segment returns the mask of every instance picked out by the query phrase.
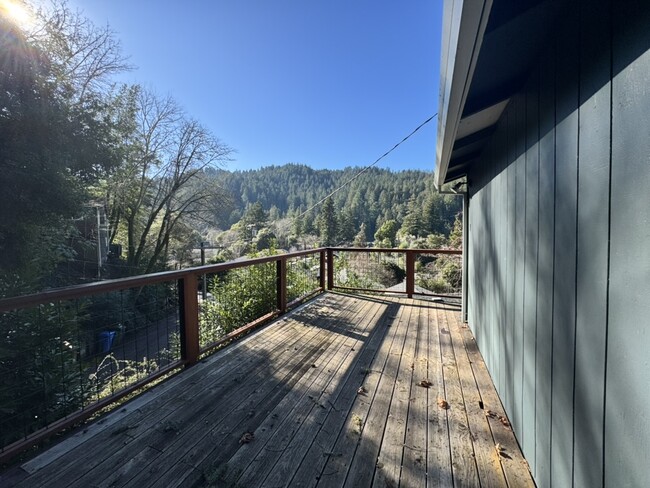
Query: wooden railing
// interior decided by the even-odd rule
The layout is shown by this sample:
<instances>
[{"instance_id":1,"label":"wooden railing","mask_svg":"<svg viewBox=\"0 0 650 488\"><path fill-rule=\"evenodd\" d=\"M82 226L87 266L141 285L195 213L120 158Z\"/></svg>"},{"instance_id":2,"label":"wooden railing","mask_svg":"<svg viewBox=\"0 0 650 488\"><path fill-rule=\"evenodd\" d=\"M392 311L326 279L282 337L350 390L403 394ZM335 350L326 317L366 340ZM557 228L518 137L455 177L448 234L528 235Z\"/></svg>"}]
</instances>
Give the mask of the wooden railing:
<instances>
[{"instance_id":1,"label":"wooden railing","mask_svg":"<svg viewBox=\"0 0 650 488\"><path fill-rule=\"evenodd\" d=\"M349 291L384 293L405 293L411 299L414 295L461 299L462 273L461 251L448 249L394 249L372 248L338 248L327 248L328 288ZM448 261L446 271L454 276L448 281L439 276L442 270L427 265L436 264L436 259L443 255ZM342 273L341 267L347 276L341 277Z\"/></svg>"},{"instance_id":2,"label":"wooden railing","mask_svg":"<svg viewBox=\"0 0 650 488\"><path fill-rule=\"evenodd\" d=\"M460 251L347 248L322 248L87 284L0 300L0 332L5 343L0 355L0 463L50 435L77 423L159 378L194 364L204 355L325 290L405 293L410 297L425 292L415 283L434 255L456 256ZM202 294L203 282L210 293ZM457 297L455 292L444 295Z\"/></svg>"}]
</instances>

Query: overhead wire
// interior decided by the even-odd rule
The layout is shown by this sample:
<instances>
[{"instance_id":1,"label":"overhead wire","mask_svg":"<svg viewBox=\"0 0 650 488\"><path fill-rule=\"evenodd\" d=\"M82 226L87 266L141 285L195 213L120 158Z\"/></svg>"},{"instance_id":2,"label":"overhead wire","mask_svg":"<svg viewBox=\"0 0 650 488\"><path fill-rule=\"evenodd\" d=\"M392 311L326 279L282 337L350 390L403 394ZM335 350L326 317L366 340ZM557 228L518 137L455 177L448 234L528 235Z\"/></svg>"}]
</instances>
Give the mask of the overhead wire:
<instances>
[{"instance_id":1,"label":"overhead wire","mask_svg":"<svg viewBox=\"0 0 650 488\"><path fill-rule=\"evenodd\" d=\"M365 167L341 185L320 200L316 203L299 214L294 218L299 218L306 214L318 206L345 187L364 173L373 167L390 154L439 114L437 112L431 116L419 125L400 141L370 164Z\"/></svg>"}]
</instances>

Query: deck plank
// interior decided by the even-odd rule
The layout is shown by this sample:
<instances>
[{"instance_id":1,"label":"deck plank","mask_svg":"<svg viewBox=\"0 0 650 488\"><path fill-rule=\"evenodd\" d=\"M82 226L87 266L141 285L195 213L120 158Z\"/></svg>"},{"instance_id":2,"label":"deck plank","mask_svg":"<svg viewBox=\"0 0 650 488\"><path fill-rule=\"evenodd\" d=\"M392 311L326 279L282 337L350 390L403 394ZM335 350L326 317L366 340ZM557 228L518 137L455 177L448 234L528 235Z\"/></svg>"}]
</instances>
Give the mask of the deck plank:
<instances>
[{"instance_id":1,"label":"deck plank","mask_svg":"<svg viewBox=\"0 0 650 488\"><path fill-rule=\"evenodd\" d=\"M425 382L430 382L428 368L428 342L429 338L428 323L428 307L417 306L416 327L416 343L415 356L413 362L410 395L410 407L408 413L406 434L403 449L402 472L400 478L400 486L422 487L426 486L427 476L427 411L429 388Z\"/></svg>"},{"instance_id":2,"label":"deck plank","mask_svg":"<svg viewBox=\"0 0 650 488\"><path fill-rule=\"evenodd\" d=\"M508 486L512 488L534 488L535 484L530 473L528 465L522 454L515 436L510 427L501 420L509 422L488 371L471 332L468 328L461 328L461 333L467 353L471 363L472 371L476 378L485 410L495 414L488 417L494 442L499 444L503 450L503 454L500 459L505 475Z\"/></svg>"},{"instance_id":3,"label":"deck plank","mask_svg":"<svg viewBox=\"0 0 650 488\"><path fill-rule=\"evenodd\" d=\"M350 398L352 406L339 412L344 415L334 415L328 419L330 423L320 431L326 434L312 444L311 455L304 459L293 481L298 486L333 486L342 485L344 481L358 445L364 426L367 422L368 412L379 389L380 381L383 376L392 346L399 342L399 324L404 311L402 304L398 300L399 310L389 325L391 332L380 348L377 355L370 364L365 377L361 377L360 385L366 390L360 395L357 390L355 397ZM372 458L372 469L376 458Z\"/></svg>"},{"instance_id":4,"label":"deck plank","mask_svg":"<svg viewBox=\"0 0 650 488\"><path fill-rule=\"evenodd\" d=\"M428 358L429 380L432 384L429 389L428 400L427 465L427 486L436 487L453 487L453 482L451 463L451 450L449 433L448 410L440 407L439 400L444 400L446 396L443 369L439 321L439 314L437 308L427 307L427 317L429 334L428 347Z\"/></svg>"},{"instance_id":5,"label":"deck plank","mask_svg":"<svg viewBox=\"0 0 650 488\"><path fill-rule=\"evenodd\" d=\"M464 402L456 358L451 341L450 323L445 310L437 309L440 327L440 334L441 352L443 363L443 375L446 395L444 399L448 405L449 434L452 458L452 471L455 487L479 487L480 485L475 457L474 447L469 427L466 409Z\"/></svg>"},{"instance_id":6,"label":"deck plank","mask_svg":"<svg viewBox=\"0 0 650 488\"><path fill-rule=\"evenodd\" d=\"M397 374L383 437L377 458L372 486L377 487L398 486L400 482L402 463L411 393L411 387L416 358L415 358L417 339L417 319L418 309L412 306L413 301L409 299L410 313L406 334L406 338L397 369Z\"/></svg>"},{"instance_id":7,"label":"deck plank","mask_svg":"<svg viewBox=\"0 0 650 488\"><path fill-rule=\"evenodd\" d=\"M326 293L306 305L175 376L22 465L21 477L3 477L11 486L130 487L270 486L378 487L393 486L535 486L513 433L499 418L506 416L470 331L462 326L458 309L428 300ZM244 431L255 435L251 443L239 443ZM440 408L438 400L449 401L450 409ZM498 455L497 442L508 456Z\"/></svg>"},{"instance_id":8,"label":"deck plank","mask_svg":"<svg viewBox=\"0 0 650 488\"><path fill-rule=\"evenodd\" d=\"M312 380L302 391L296 390L300 395L288 395L271 413L271 418L278 418L277 426L265 430L267 443L264 437L256 438L256 442L243 446L227 464L232 471L242 471L242 476L231 480L243 486L258 486L265 480L280 458L287 450L293 453L296 446L289 448L293 438L305 422L311 421L310 417L320 410L326 410L330 408L325 390L329 384L344 373L341 369L347 358L353 359L362 340L339 333L339 348L331 348L331 354L323 356L318 369L314 368L309 372L314 372ZM381 306L377 303L369 302L357 312L364 318L354 329L357 334L367 338L367 328L372 326L375 315L380 314Z\"/></svg>"},{"instance_id":9,"label":"deck plank","mask_svg":"<svg viewBox=\"0 0 650 488\"><path fill-rule=\"evenodd\" d=\"M501 455L493 438L489 422L468 357L460 331L460 325L454 320L449 320L449 327L457 366L468 423L474 446L474 452L481 486L486 486L492 488L506 488L507 484L500 461Z\"/></svg>"},{"instance_id":10,"label":"deck plank","mask_svg":"<svg viewBox=\"0 0 650 488\"><path fill-rule=\"evenodd\" d=\"M375 392L373 396L366 415L357 413L349 419L347 435L340 437L345 440L345 445L357 449L345 449L341 457L335 458L330 458L331 466L326 466L319 486L346 486L350 487L369 486L372 481L387 422L392 400L396 387L400 364L405 345L407 341L411 310L407 305L406 299L399 299L402 305L401 312L397 325L396 337L392 344ZM355 430L358 426L361 431L359 436ZM356 441L353 445L349 440ZM365 403L362 399L359 403Z\"/></svg>"},{"instance_id":11,"label":"deck plank","mask_svg":"<svg viewBox=\"0 0 650 488\"><path fill-rule=\"evenodd\" d=\"M390 346L395 335L396 328L391 326L399 313L400 305L396 302L386 302L387 306L382 315L373 335L356 362L344 378L342 384L338 388L338 393L334 393L330 408L323 417L315 418L314 422L320 426L315 437L307 437L304 449L305 455L297 459L290 457L285 453L267 479L269 486L315 486L320 479L323 469L329 458L342 456L341 452L333 451L336 441L351 413L352 408L358 396L366 397L375 391L381 370L371 368L384 363ZM300 449L298 444L295 449ZM306 430L305 435L310 433Z\"/></svg>"},{"instance_id":12,"label":"deck plank","mask_svg":"<svg viewBox=\"0 0 650 488\"><path fill-rule=\"evenodd\" d=\"M169 449L169 455L158 464L165 466L181 452L180 460L195 467L204 473L223 470L221 465L225 455L233 452L241 446L240 440L245 432L255 433L282 398L291 391L300 387L300 380L312 369L312 365L317 363L322 353L330 348L336 337L326 329L316 326L317 322L309 322L310 336L292 342L290 336L284 337L286 346L281 356L268 362L267 371L258 371L254 377L241 378L239 388L226 397L222 398L203 408L205 414L203 422L197 424L184 435L175 449ZM337 313L340 313L350 307L353 315L359 303L346 302ZM149 478L137 486L155 486L160 484L157 479ZM336 322L336 316L328 313L322 317L333 316ZM319 312L324 314L328 310L321 308ZM219 453L214 455L215 448ZM164 470L159 479L164 476Z\"/></svg>"}]
</instances>

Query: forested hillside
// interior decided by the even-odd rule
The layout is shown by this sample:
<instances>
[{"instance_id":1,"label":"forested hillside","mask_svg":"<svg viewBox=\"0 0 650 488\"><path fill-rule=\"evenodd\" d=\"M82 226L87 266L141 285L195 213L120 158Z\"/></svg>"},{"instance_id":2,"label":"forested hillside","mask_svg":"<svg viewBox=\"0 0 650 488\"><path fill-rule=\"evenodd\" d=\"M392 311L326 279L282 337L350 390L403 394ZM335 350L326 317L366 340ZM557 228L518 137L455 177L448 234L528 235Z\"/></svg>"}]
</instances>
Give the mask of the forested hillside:
<instances>
[{"instance_id":1,"label":"forested hillside","mask_svg":"<svg viewBox=\"0 0 650 488\"><path fill-rule=\"evenodd\" d=\"M343 231L342 240L352 240L364 224L367 240L372 240L375 233L385 221L395 220L401 228L406 221L407 232L415 236L425 236L432 233L448 235L460 209L461 201L456 197L438 195L434 188L432 174L419 171L392 172L386 169L372 168L357 176L362 168L352 167L341 170L316 170L302 164L289 164L282 166L271 166L256 170L230 172L217 170L208 170L208 174L218 182L231 197L230 206L225 206L217 216L215 224L224 230L240 221L248 207L258 202L267 213L270 221L290 217L308 232L313 232L322 208L313 206L337 189L342 188L332 195L335 211ZM297 217L306 211L305 215Z\"/></svg>"}]
</instances>

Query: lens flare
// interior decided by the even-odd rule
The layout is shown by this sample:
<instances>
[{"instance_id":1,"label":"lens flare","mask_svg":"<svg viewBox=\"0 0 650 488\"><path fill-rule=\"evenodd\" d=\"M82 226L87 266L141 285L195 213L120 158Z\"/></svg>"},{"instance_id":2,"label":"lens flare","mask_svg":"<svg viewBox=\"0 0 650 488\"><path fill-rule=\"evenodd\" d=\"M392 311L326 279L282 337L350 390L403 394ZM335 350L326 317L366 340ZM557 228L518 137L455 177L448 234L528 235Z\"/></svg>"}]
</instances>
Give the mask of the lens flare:
<instances>
[{"instance_id":1,"label":"lens flare","mask_svg":"<svg viewBox=\"0 0 650 488\"><path fill-rule=\"evenodd\" d=\"M25 28L32 26L34 19L30 11L23 2L15 0L0 0L0 14L18 26L18 27Z\"/></svg>"}]
</instances>

